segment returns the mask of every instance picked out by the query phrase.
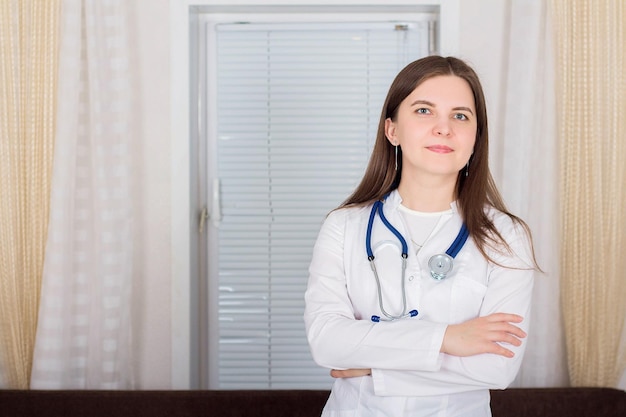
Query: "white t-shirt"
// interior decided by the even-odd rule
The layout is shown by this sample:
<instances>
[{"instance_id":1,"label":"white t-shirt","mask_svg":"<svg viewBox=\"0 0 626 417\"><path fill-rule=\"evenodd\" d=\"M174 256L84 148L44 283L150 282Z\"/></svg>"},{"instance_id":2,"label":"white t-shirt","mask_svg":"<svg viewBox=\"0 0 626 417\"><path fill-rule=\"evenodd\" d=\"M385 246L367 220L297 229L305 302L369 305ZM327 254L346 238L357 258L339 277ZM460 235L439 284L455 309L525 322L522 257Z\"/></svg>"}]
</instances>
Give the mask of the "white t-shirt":
<instances>
[{"instance_id":1,"label":"white t-shirt","mask_svg":"<svg viewBox=\"0 0 626 417\"><path fill-rule=\"evenodd\" d=\"M449 217L452 213L451 209L439 212L421 212L410 209L401 204L399 204L398 209L402 216L408 232L408 238L414 248L413 253L417 254L424 245L435 230L436 227L443 216Z\"/></svg>"}]
</instances>

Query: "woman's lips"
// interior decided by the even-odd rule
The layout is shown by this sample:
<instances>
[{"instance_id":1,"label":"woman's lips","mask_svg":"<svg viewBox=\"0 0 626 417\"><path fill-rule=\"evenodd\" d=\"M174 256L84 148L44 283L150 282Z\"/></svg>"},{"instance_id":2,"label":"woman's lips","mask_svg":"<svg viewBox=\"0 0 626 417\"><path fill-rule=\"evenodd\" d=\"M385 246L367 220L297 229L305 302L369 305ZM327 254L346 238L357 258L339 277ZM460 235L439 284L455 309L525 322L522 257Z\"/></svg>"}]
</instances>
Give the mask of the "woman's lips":
<instances>
[{"instance_id":1,"label":"woman's lips","mask_svg":"<svg viewBox=\"0 0 626 417\"><path fill-rule=\"evenodd\" d=\"M433 146L428 146L427 149L437 153L449 153L453 151L450 147L443 145L431 145Z\"/></svg>"}]
</instances>

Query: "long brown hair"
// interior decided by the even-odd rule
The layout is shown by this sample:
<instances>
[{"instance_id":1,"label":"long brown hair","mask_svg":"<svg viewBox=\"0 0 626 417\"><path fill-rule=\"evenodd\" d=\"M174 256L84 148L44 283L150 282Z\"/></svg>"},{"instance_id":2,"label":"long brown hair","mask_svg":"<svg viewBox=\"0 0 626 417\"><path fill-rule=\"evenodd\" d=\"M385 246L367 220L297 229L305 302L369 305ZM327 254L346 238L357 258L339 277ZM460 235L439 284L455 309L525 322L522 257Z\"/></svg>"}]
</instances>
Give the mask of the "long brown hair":
<instances>
[{"instance_id":1,"label":"long brown hair","mask_svg":"<svg viewBox=\"0 0 626 417\"><path fill-rule=\"evenodd\" d=\"M532 251L532 240L530 231L526 223L508 211L491 175L488 164L488 126L485 100L481 84L475 71L463 61L454 57L429 56L413 62L400 71L392 83L383 106L379 122L376 140L366 171L360 183L352 194L342 203L340 207L369 205L398 187L402 172L401 151L398 147L398 169L395 168L395 148L385 137L385 119L390 118L396 120L398 109L402 101L426 80L436 76L453 75L462 78L469 84L474 96L477 124L476 139L473 153L469 161L469 175L465 175L465 169L458 172L455 190L455 194L459 211L477 247L486 259L495 262L487 253L487 247L497 251L511 253L511 248L496 228L485 212L485 206L491 206L504 213L523 228L528 235ZM534 266L538 268L533 254Z\"/></svg>"}]
</instances>

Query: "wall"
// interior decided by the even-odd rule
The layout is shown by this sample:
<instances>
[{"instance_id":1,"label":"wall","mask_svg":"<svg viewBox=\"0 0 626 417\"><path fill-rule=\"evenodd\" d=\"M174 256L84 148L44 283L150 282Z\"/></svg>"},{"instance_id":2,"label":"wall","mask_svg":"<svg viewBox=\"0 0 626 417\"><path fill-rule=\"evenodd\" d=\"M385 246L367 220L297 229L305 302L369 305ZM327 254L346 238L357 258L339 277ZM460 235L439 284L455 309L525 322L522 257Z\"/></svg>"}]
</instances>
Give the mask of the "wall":
<instances>
[{"instance_id":1,"label":"wall","mask_svg":"<svg viewBox=\"0 0 626 417\"><path fill-rule=\"evenodd\" d=\"M491 169L496 182L501 176L499 163L492 158L500 153L499 138L503 138L504 103L506 90L504 87L507 80L504 75L506 73L508 42L507 32L510 0L461 0L460 56L472 65L480 77L486 98L489 121Z\"/></svg>"},{"instance_id":2,"label":"wall","mask_svg":"<svg viewBox=\"0 0 626 417\"><path fill-rule=\"evenodd\" d=\"M169 0L136 0L137 26L140 44L142 124L143 130L141 139L145 148L143 174L145 216L141 220L141 231L144 235L145 246L141 248L138 256L142 281L138 284L135 308L139 318L137 325L137 389L166 389L171 387L172 339L171 311L172 289L172 257L170 242L172 220L170 214L170 93L169 89L170 71L170 49L169 36ZM461 0L460 56L472 63L481 77L487 98L492 133L501 129L498 123L502 99L500 95L505 58L502 53L506 38L503 34L506 26L507 1L497 0ZM186 146L186 139L181 137L179 146ZM497 147L497 138L492 146Z\"/></svg>"},{"instance_id":3,"label":"wall","mask_svg":"<svg viewBox=\"0 0 626 417\"><path fill-rule=\"evenodd\" d=\"M138 319L136 324L135 351L137 359L137 387L141 389L170 389L171 302L170 197L170 125L169 120L170 104L169 79L169 0L135 0L139 49L141 104L142 110L141 131L144 153L142 170L143 214L139 225L144 245L138 249L137 260L141 280L135 289L135 313ZM181 138L181 146L186 142Z\"/></svg>"}]
</instances>

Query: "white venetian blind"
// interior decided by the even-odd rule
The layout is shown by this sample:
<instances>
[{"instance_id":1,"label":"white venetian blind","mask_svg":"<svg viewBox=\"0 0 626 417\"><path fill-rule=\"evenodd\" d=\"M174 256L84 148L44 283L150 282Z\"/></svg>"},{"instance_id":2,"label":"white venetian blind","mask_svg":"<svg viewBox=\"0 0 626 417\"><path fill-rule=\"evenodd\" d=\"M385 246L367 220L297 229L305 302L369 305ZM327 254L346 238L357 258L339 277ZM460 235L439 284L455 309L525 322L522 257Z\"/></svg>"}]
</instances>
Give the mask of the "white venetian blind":
<instances>
[{"instance_id":1,"label":"white venetian blind","mask_svg":"<svg viewBox=\"0 0 626 417\"><path fill-rule=\"evenodd\" d=\"M218 281L219 325L209 336L219 339L218 368L218 389L244 389L329 388L331 380L326 369L321 369L311 359L303 324L304 295L312 249L323 218L350 194L363 174L376 133L380 112L388 87L399 70L407 63L428 54L431 47L429 15L422 21L397 23L325 24L217 24L217 158L222 218L217 234L217 259Z\"/></svg>"}]
</instances>

